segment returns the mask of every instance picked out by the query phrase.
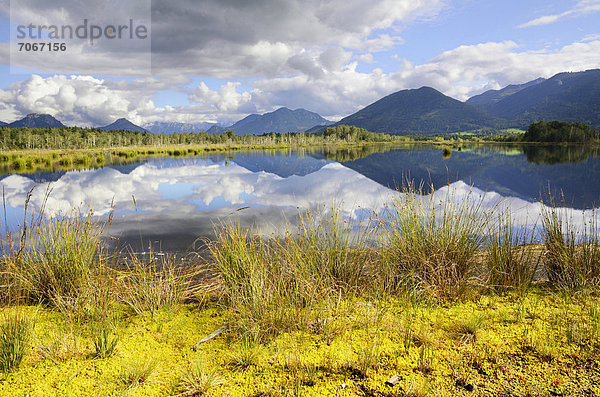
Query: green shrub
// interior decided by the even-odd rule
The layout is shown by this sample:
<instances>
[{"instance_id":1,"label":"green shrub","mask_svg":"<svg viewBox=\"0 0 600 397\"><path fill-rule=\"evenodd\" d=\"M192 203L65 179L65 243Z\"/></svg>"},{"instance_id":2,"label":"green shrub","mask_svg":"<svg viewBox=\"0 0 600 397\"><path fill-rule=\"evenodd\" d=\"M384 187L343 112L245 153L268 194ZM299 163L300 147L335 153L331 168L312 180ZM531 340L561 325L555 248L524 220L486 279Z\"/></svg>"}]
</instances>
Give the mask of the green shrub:
<instances>
[{"instance_id":1,"label":"green shrub","mask_svg":"<svg viewBox=\"0 0 600 397\"><path fill-rule=\"evenodd\" d=\"M26 167L26 161L22 158L15 158L12 162L12 167L13 169L18 171L20 170L24 170Z\"/></svg>"}]
</instances>

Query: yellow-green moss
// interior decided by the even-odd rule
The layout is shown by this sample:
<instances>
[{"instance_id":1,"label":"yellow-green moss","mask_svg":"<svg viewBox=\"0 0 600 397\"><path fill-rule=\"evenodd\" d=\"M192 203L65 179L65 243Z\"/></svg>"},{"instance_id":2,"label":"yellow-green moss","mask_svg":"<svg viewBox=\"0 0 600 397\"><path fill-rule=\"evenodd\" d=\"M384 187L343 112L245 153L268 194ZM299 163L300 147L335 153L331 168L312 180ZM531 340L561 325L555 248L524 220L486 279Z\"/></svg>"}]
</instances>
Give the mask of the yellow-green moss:
<instances>
[{"instance_id":1,"label":"yellow-green moss","mask_svg":"<svg viewBox=\"0 0 600 397\"><path fill-rule=\"evenodd\" d=\"M597 297L564 298L542 290L535 290L527 295L485 295L474 301L415 305L401 300L377 301L362 299L340 304L336 317L322 319L310 329L281 334L269 340L255 341L231 331L201 345L196 353L192 348L197 341L231 320L234 313L214 303L204 307L192 304L161 310L154 315L135 315L124 307L111 326L119 339L115 354L105 359L95 358L91 330L93 324L72 322L59 312L39 307L11 307L2 311L20 310L34 322L33 336L26 358L16 370L0 376L0 396L91 395L123 395L138 396L173 395L181 392L178 383L196 357L201 359L207 368L214 369L224 382L210 390L211 395L249 396L264 393L272 395L397 395L404 391L452 395L547 395L551 392L566 395L600 393L598 363L600 344L598 320L594 313L600 301ZM158 365L150 379L133 388L119 381L119 374L135 360L155 359ZM385 381L395 374L402 376L396 387L385 386ZM248 366L235 365L241 355L251 355ZM466 337L462 327L472 330L473 337Z\"/></svg>"}]
</instances>

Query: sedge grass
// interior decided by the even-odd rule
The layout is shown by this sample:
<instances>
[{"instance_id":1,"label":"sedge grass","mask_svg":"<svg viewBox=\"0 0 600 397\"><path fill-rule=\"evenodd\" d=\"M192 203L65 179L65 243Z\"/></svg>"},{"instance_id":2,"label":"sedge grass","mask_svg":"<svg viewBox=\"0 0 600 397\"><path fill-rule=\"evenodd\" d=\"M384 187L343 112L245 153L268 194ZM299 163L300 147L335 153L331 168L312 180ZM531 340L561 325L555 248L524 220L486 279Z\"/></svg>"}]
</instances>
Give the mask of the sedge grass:
<instances>
[{"instance_id":1,"label":"sedge grass","mask_svg":"<svg viewBox=\"0 0 600 397\"><path fill-rule=\"evenodd\" d=\"M91 214L84 215L72 214L72 217L60 217L52 219L47 222L36 224L29 228L22 241L22 245L18 252L12 252L4 258L5 268L12 278L12 285L24 290L26 302L34 303L39 302L56 305L60 302L73 301L80 297L85 295L88 284L91 279L101 257L101 241L102 225L93 221Z\"/></svg>"},{"instance_id":2,"label":"sedge grass","mask_svg":"<svg viewBox=\"0 0 600 397\"><path fill-rule=\"evenodd\" d=\"M460 201L449 192L440 201L433 195L422 195L420 191L409 186L400 197L394 200L383 218L382 252L385 257L382 268L388 278L393 290L409 289L417 289L440 298L451 298L461 295L467 290L470 280L479 275L477 256L484 244L485 229L489 221L489 214L482 209L483 198L474 197L470 193Z\"/></svg>"},{"instance_id":3,"label":"sedge grass","mask_svg":"<svg viewBox=\"0 0 600 397\"><path fill-rule=\"evenodd\" d=\"M513 219L509 211L498 215L496 224L492 224L492 229L489 234L489 245L486 251L486 262L488 266L487 284L491 289L498 290L515 289L522 292L527 291L534 280L539 265L540 255L535 255L532 244L536 227L529 233L523 229L514 227Z\"/></svg>"},{"instance_id":4,"label":"sedge grass","mask_svg":"<svg viewBox=\"0 0 600 397\"><path fill-rule=\"evenodd\" d=\"M27 352L32 326L32 322L22 314L19 310L15 310L13 314L5 314L1 320L0 329L0 371L7 372L19 366Z\"/></svg>"},{"instance_id":5,"label":"sedge grass","mask_svg":"<svg viewBox=\"0 0 600 397\"><path fill-rule=\"evenodd\" d=\"M600 233L597 221L598 215L594 209L584 219L581 227L575 227L572 219L566 210L557 207L555 202L550 198L550 206L545 208L542 214L542 231L545 249L545 253L543 263L549 280L555 287L566 290L581 290L592 287L596 287L600 281Z\"/></svg>"},{"instance_id":6,"label":"sedge grass","mask_svg":"<svg viewBox=\"0 0 600 397\"><path fill-rule=\"evenodd\" d=\"M112 356L115 352L116 347L118 343L119 339L117 335L111 335L112 331L109 327L105 326L97 330L96 331L93 337L94 348L95 352L95 357L102 358L106 358Z\"/></svg>"},{"instance_id":7,"label":"sedge grass","mask_svg":"<svg viewBox=\"0 0 600 397\"><path fill-rule=\"evenodd\" d=\"M151 358L133 358L123 364L118 375L118 381L130 388L134 388L147 383L151 382L156 372L158 362L155 358L149 357Z\"/></svg>"},{"instance_id":8,"label":"sedge grass","mask_svg":"<svg viewBox=\"0 0 600 397\"><path fill-rule=\"evenodd\" d=\"M219 374L216 368L209 368L200 358L196 357L192 363L189 370L181 379L179 383L179 387L181 391L180 396L196 396L209 395L210 391L217 387L225 382L223 378Z\"/></svg>"},{"instance_id":9,"label":"sedge grass","mask_svg":"<svg viewBox=\"0 0 600 397\"><path fill-rule=\"evenodd\" d=\"M163 307L173 307L182 302L190 276L174 263L169 257L163 258L160 262L155 258L154 253L150 251L150 260L146 264L137 255L131 254L129 263L124 271L120 271L117 283L119 299L126 304L138 314L148 312L153 315Z\"/></svg>"},{"instance_id":10,"label":"sedge grass","mask_svg":"<svg viewBox=\"0 0 600 397\"><path fill-rule=\"evenodd\" d=\"M364 245L365 239L352 233L351 223L343 219L337 210L326 215L322 212L308 212L301 215L296 233L265 241L252 236L250 232L235 224L225 225L217 233L217 240L209 245L214 260L226 287L228 300L238 313L238 326L254 335L273 335L283 331L305 328L319 322L318 317L331 315L321 310L328 306L322 304L343 291L345 295L358 292L371 281L367 272L372 266L367 259L367 250Z\"/></svg>"}]
</instances>

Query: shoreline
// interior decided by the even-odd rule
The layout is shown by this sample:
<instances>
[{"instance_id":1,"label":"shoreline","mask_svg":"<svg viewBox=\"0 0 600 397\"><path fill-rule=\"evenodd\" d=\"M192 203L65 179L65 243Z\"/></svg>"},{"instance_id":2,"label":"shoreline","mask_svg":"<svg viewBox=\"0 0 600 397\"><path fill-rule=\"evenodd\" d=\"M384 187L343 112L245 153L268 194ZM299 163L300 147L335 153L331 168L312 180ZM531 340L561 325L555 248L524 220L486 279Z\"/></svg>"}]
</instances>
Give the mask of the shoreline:
<instances>
[{"instance_id":1,"label":"shoreline","mask_svg":"<svg viewBox=\"0 0 600 397\"><path fill-rule=\"evenodd\" d=\"M511 142L481 140L475 141L467 140L463 141L449 140L407 140L405 141L358 142L325 142L309 144L239 144L235 143L225 144L192 145L186 144L158 146L152 145L70 149L12 149L3 151L0 157L0 172L7 174L23 172L55 172L81 169L100 168L106 165L119 165L126 164L143 159L167 156L177 158L205 155L215 153L221 153L253 151L275 151L290 150L307 151L361 149L370 147L401 148L411 145L416 146L431 146L438 147L445 151L453 149L461 150L465 146L509 146L514 147L527 146L550 147L562 148L566 147L583 148L590 150L600 149L600 145L588 145L573 143Z\"/></svg>"}]
</instances>

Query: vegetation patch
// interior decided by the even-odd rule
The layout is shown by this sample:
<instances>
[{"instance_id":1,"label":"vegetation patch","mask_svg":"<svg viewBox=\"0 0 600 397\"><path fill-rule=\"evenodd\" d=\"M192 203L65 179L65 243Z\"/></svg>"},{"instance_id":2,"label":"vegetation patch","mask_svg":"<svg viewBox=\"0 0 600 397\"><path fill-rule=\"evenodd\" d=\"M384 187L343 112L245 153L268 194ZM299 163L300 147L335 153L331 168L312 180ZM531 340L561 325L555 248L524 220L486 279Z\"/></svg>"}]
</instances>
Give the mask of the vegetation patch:
<instances>
[{"instance_id":1,"label":"vegetation patch","mask_svg":"<svg viewBox=\"0 0 600 397\"><path fill-rule=\"evenodd\" d=\"M213 261L205 266L219 275L212 280L197 278L200 269L182 267L165 259L142 262L134 256L113 256L106 251L99 236L104 226L93 222L88 214L76 214L29 225L18 243L3 236L0 278L3 300L0 315L0 395L212 395L249 396L272 395L539 395L595 395L600 393L600 300L598 293L598 229L588 222L583 230L576 229L561 210L551 205L541 221L543 244L530 249L527 234L508 234L510 215L496 219L484 211L477 200L456 201L450 194L443 200L409 189L381 215L373 214L358 227L333 208L300 213L297 231L263 240L235 224L223 224L210 246ZM548 277L533 277L532 272L538 262Z\"/></svg>"}]
</instances>

